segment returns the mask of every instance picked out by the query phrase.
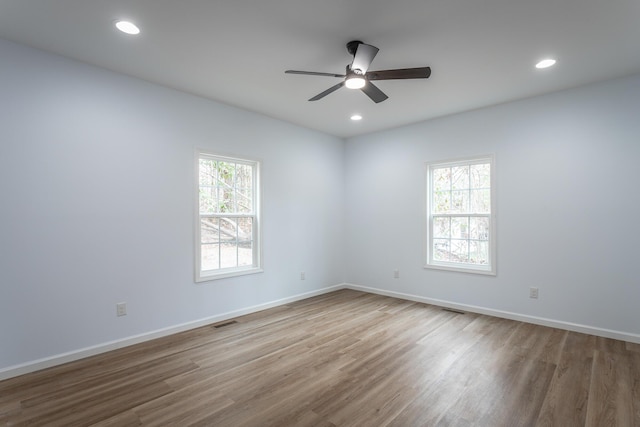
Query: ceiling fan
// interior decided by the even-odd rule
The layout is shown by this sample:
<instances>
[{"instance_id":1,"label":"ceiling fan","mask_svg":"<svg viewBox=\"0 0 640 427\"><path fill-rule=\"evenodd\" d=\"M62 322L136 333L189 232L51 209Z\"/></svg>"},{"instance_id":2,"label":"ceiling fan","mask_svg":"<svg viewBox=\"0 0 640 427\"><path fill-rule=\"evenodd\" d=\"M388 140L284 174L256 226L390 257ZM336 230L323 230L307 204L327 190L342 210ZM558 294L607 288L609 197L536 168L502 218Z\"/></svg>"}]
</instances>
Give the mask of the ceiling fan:
<instances>
[{"instance_id":1,"label":"ceiling fan","mask_svg":"<svg viewBox=\"0 0 640 427\"><path fill-rule=\"evenodd\" d=\"M354 58L351 64L346 66L346 74L337 74L318 72L290 70L286 70L285 73L334 77L344 78L344 80L328 89L309 99L309 101L316 101L339 89L343 86L352 89L360 89L372 100L377 103L385 100L389 97L370 81L382 80L403 79L426 79L431 75L431 71L430 67L426 67L399 69L368 71L370 65L379 50L378 48L364 43L355 39L346 44L347 50Z\"/></svg>"}]
</instances>

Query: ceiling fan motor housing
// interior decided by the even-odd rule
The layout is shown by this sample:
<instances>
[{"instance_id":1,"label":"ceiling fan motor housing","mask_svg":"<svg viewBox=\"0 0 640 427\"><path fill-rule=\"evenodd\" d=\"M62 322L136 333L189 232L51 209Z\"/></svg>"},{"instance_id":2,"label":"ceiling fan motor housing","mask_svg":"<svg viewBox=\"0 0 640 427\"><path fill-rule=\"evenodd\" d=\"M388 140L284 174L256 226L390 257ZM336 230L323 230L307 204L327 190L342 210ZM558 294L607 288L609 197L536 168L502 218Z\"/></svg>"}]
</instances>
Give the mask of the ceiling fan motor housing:
<instances>
[{"instance_id":1,"label":"ceiling fan motor housing","mask_svg":"<svg viewBox=\"0 0 640 427\"><path fill-rule=\"evenodd\" d=\"M362 76L365 74L359 69L353 69L351 68L351 64L347 64L346 67L346 73L345 73L347 76L352 75L358 75Z\"/></svg>"},{"instance_id":2,"label":"ceiling fan motor housing","mask_svg":"<svg viewBox=\"0 0 640 427\"><path fill-rule=\"evenodd\" d=\"M357 49L360 44L363 44L363 42L358 40L355 40L348 42L347 45L346 45L348 53L352 55L353 56L355 56Z\"/></svg>"}]
</instances>

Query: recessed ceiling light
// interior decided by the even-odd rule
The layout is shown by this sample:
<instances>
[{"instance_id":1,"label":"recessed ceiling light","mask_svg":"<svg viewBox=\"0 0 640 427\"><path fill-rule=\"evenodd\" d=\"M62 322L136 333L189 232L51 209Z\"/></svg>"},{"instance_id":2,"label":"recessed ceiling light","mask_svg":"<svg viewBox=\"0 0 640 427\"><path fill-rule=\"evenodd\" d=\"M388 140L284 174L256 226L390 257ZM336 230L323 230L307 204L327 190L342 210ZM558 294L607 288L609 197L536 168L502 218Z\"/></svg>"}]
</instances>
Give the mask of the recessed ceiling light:
<instances>
[{"instance_id":1,"label":"recessed ceiling light","mask_svg":"<svg viewBox=\"0 0 640 427\"><path fill-rule=\"evenodd\" d=\"M358 121L362 119L363 118L362 116L358 114L355 114L350 117L350 119L353 121Z\"/></svg>"},{"instance_id":2,"label":"recessed ceiling light","mask_svg":"<svg viewBox=\"0 0 640 427\"><path fill-rule=\"evenodd\" d=\"M549 58L547 59L542 60L536 64L536 68L540 69L547 68L553 66L556 62L556 60L554 59Z\"/></svg>"},{"instance_id":3,"label":"recessed ceiling light","mask_svg":"<svg viewBox=\"0 0 640 427\"><path fill-rule=\"evenodd\" d=\"M140 34L140 30L136 25L129 21L120 20L115 22L115 26L121 31L127 34L134 35Z\"/></svg>"}]
</instances>

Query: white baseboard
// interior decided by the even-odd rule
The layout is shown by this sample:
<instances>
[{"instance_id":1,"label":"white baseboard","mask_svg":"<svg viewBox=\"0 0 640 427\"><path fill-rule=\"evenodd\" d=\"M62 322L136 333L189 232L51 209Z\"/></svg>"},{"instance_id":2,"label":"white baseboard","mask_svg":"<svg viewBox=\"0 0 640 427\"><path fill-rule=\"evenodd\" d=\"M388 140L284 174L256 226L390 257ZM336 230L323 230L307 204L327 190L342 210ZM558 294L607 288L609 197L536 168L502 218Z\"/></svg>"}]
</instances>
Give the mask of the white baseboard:
<instances>
[{"instance_id":1,"label":"white baseboard","mask_svg":"<svg viewBox=\"0 0 640 427\"><path fill-rule=\"evenodd\" d=\"M482 314L539 325L577 332L640 344L640 335L636 334L606 329L591 326L521 314L471 305L455 303L448 301L374 288L354 284L344 283L343 288L392 297L460 310Z\"/></svg>"},{"instance_id":2,"label":"white baseboard","mask_svg":"<svg viewBox=\"0 0 640 427\"><path fill-rule=\"evenodd\" d=\"M128 346L159 338L245 315L297 301L335 291L344 288L344 284L336 285L305 293L221 314L153 331L76 350L8 367L0 370L0 381L25 374L52 367Z\"/></svg>"},{"instance_id":3,"label":"white baseboard","mask_svg":"<svg viewBox=\"0 0 640 427\"><path fill-rule=\"evenodd\" d=\"M56 366L128 346L215 323L312 297L343 289L349 289L407 300L513 320L609 338L640 344L640 335L567 322L476 306L458 303L364 286L347 283L332 286L309 292L201 319L101 344L5 368L0 370L0 381L21 375Z\"/></svg>"}]
</instances>

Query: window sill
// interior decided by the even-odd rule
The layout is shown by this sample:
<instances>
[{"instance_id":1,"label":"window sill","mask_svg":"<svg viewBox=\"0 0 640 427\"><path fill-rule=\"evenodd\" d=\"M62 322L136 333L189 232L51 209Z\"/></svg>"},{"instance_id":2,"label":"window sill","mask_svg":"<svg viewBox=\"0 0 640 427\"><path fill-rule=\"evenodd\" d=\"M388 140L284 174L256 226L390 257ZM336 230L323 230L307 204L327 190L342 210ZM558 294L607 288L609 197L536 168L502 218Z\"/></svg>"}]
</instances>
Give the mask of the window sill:
<instances>
[{"instance_id":1,"label":"window sill","mask_svg":"<svg viewBox=\"0 0 640 427\"><path fill-rule=\"evenodd\" d=\"M424 265L424 269L432 269L465 273L482 275L493 276L497 275L495 269L491 270L487 269L476 268L466 267L462 267L446 265L432 264Z\"/></svg>"},{"instance_id":2,"label":"window sill","mask_svg":"<svg viewBox=\"0 0 640 427\"><path fill-rule=\"evenodd\" d=\"M195 282L198 283L233 277L255 274L265 272L260 266L255 268L241 269L231 269L220 272L206 274L200 275L195 278Z\"/></svg>"}]
</instances>

